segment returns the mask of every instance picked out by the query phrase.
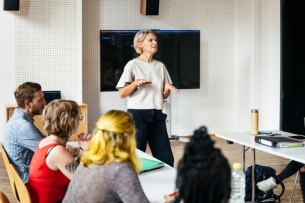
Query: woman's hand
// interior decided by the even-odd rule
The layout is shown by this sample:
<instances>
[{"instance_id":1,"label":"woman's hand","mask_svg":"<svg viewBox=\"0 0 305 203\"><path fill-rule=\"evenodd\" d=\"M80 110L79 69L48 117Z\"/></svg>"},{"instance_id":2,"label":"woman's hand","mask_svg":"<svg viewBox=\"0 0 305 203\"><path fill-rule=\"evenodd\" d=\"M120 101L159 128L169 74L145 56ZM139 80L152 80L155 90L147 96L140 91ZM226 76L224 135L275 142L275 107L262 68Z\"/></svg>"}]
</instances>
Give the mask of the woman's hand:
<instances>
[{"instance_id":1,"label":"woman's hand","mask_svg":"<svg viewBox=\"0 0 305 203\"><path fill-rule=\"evenodd\" d=\"M170 90L175 92L176 93L180 93L180 91L171 84L170 83L166 83L165 85L163 94L165 94L169 92Z\"/></svg>"},{"instance_id":2,"label":"woman's hand","mask_svg":"<svg viewBox=\"0 0 305 203\"><path fill-rule=\"evenodd\" d=\"M164 197L166 201L167 202L175 200L175 196L164 195Z\"/></svg>"},{"instance_id":3,"label":"woman's hand","mask_svg":"<svg viewBox=\"0 0 305 203\"><path fill-rule=\"evenodd\" d=\"M138 90L140 86L146 84L151 84L152 82L148 80L144 79L137 79L137 80L129 84L122 88L119 88L119 95L122 99L123 98L130 96L138 87Z\"/></svg>"},{"instance_id":4,"label":"woman's hand","mask_svg":"<svg viewBox=\"0 0 305 203\"><path fill-rule=\"evenodd\" d=\"M165 99L169 97L170 93L170 91L173 91L177 93L180 93L180 91L172 85L170 83L166 83L164 89L163 95L163 99Z\"/></svg>"},{"instance_id":5,"label":"woman's hand","mask_svg":"<svg viewBox=\"0 0 305 203\"><path fill-rule=\"evenodd\" d=\"M136 86L140 86L146 84L151 84L152 82L148 80L144 79L136 79L138 80L134 81L134 83Z\"/></svg>"},{"instance_id":6,"label":"woman's hand","mask_svg":"<svg viewBox=\"0 0 305 203\"><path fill-rule=\"evenodd\" d=\"M65 147L74 157L75 152L75 148L73 146L66 144L66 147Z\"/></svg>"},{"instance_id":7,"label":"woman's hand","mask_svg":"<svg viewBox=\"0 0 305 203\"><path fill-rule=\"evenodd\" d=\"M84 133L80 133L82 134L78 135L78 143L83 150L89 149L90 141L92 137L91 134Z\"/></svg>"}]
</instances>

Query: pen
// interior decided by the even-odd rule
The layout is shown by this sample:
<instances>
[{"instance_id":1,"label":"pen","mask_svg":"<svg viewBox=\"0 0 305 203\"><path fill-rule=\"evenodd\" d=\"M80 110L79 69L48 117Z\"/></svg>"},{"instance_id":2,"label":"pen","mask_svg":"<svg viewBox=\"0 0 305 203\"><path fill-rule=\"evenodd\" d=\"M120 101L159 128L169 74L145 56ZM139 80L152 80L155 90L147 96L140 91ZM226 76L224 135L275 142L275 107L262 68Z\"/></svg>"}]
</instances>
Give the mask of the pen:
<instances>
[{"instance_id":1,"label":"pen","mask_svg":"<svg viewBox=\"0 0 305 203\"><path fill-rule=\"evenodd\" d=\"M273 136L280 135L282 134L274 133L276 134L272 134L269 136Z\"/></svg>"},{"instance_id":2,"label":"pen","mask_svg":"<svg viewBox=\"0 0 305 203\"><path fill-rule=\"evenodd\" d=\"M261 131L259 132L257 133L259 134L272 134L272 132Z\"/></svg>"},{"instance_id":3,"label":"pen","mask_svg":"<svg viewBox=\"0 0 305 203\"><path fill-rule=\"evenodd\" d=\"M177 190L176 192L175 192L171 194L169 194L169 196L173 196L179 193Z\"/></svg>"}]
</instances>

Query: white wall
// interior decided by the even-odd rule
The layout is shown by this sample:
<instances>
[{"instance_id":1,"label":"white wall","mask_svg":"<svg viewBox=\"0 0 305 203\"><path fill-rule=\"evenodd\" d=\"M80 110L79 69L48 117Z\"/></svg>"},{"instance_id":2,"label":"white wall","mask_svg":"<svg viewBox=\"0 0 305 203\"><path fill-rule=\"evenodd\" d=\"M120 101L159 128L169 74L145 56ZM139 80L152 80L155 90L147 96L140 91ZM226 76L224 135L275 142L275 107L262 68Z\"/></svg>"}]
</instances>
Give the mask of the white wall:
<instances>
[{"instance_id":1,"label":"white wall","mask_svg":"<svg viewBox=\"0 0 305 203\"><path fill-rule=\"evenodd\" d=\"M0 107L0 140L1 142L4 126L4 104L9 104L16 103L13 94L15 88L24 82L29 81L40 83L43 90L61 90L63 99L70 99L78 102L82 102L82 1L78 0L54 0L50 1L36 0L20 0L20 11L11 12L0 10L0 67L1 73L0 78L2 83Z\"/></svg>"},{"instance_id":2,"label":"white wall","mask_svg":"<svg viewBox=\"0 0 305 203\"><path fill-rule=\"evenodd\" d=\"M81 25L82 27L81 10L82 2L73 0L54 0L50 1L34 0L21 0L20 5L20 11L16 12L15 29L15 65L16 87L27 81L32 81L41 84L43 90L60 90L63 99L72 99L81 102L82 88L80 77L82 75L81 44Z\"/></svg>"},{"instance_id":3,"label":"white wall","mask_svg":"<svg viewBox=\"0 0 305 203\"><path fill-rule=\"evenodd\" d=\"M3 131L5 124L5 111L4 104L10 104L15 103L14 94L13 94L15 87L15 37L14 33L15 25L15 13L6 11L0 10L0 82L1 80L0 97L0 142L2 142L2 137Z\"/></svg>"},{"instance_id":4,"label":"white wall","mask_svg":"<svg viewBox=\"0 0 305 203\"><path fill-rule=\"evenodd\" d=\"M172 94L171 101L172 134L177 135L188 135L192 134L194 129L204 124L208 126L211 132L220 131L232 131L234 124L232 119L233 115L234 53L234 0L162 0L160 2L159 16L144 16L140 14L140 0L121 1L117 0L103 0L99 1L91 0L85 0L83 6L83 101L89 105L89 129L93 128L96 121L102 114L111 109L121 109L126 110L127 106L127 99L120 99L117 92L99 92L100 86L99 76L100 72L100 66L99 55L100 51L99 36L99 30L105 29L124 30L142 29L147 28L169 30L179 30L196 29L201 31L201 68L201 88L196 90L181 90L180 95Z\"/></svg>"},{"instance_id":5,"label":"white wall","mask_svg":"<svg viewBox=\"0 0 305 203\"><path fill-rule=\"evenodd\" d=\"M259 130L266 130L279 129L280 113L280 0L236 0L235 14L235 74L234 109L234 131L249 131L250 127L250 109L259 109Z\"/></svg>"},{"instance_id":6,"label":"white wall","mask_svg":"<svg viewBox=\"0 0 305 203\"><path fill-rule=\"evenodd\" d=\"M118 109L127 110L127 101L119 98L117 92L99 92L100 83L99 78L100 70L99 55L99 30L106 29L142 29L146 28L167 29L199 29L201 33L201 73L200 90L181 90L181 94L171 94L171 130L173 135L191 135L193 130L203 124L208 126L211 133L226 131L250 131L250 110L257 107L260 112L260 129L279 129L279 125L280 59L279 51L280 41L280 0L274 0L192 0L184 1L178 0L160 1L160 10L158 16L142 16L139 12L140 1L136 0L124 1L104 0L100 1L88 0L83 2L83 46L84 50L83 73L83 84L84 89L83 100L89 104L89 129L93 128L96 121L101 114L111 109Z\"/></svg>"},{"instance_id":7,"label":"white wall","mask_svg":"<svg viewBox=\"0 0 305 203\"><path fill-rule=\"evenodd\" d=\"M265 51L268 52L269 59L268 64L269 65L268 92L269 97L268 100L268 129L279 129L280 127L280 71L281 66L280 61L281 56L280 55L281 48L280 43L280 2L282 1L276 0L269 0L265 2L268 3L267 9L266 9L269 15L262 15L266 17L262 21L266 22L265 29L268 30L268 35L265 40L266 43L268 43L268 49Z\"/></svg>"},{"instance_id":8,"label":"white wall","mask_svg":"<svg viewBox=\"0 0 305 203\"><path fill-rule=\"evenodd\" d=\"M111 109L121 109L126 110L127 102L119 98L117 93L99 93L99 29L141 29L145 28L166 29L201 29L201 90L182 90L180 95L173 95L171 99L172 107L172 134L185 135L192 134L193 130L203 124L207 125L212 133L223 131L237 131L250 129L250 108L256 108L260 109L260 129L279 129L280 55L280 0L212 0L160 0L160 16L143 16L139 13L140 7L140 0L134 0L123 1L117 0L88 0L84 1L62 0L43 1L39 0L21 0L21 10L17 12L0 11L0 78L4 87L0 89L0 142L4 126L4 104L15 103L13 92L16 86L25 81L30 80L41 83L44 90L58 89L62 90L64 98L83 101L89 105L89 128L92 129L96 121L101 114Z\"/></svg>"}]
</instances>

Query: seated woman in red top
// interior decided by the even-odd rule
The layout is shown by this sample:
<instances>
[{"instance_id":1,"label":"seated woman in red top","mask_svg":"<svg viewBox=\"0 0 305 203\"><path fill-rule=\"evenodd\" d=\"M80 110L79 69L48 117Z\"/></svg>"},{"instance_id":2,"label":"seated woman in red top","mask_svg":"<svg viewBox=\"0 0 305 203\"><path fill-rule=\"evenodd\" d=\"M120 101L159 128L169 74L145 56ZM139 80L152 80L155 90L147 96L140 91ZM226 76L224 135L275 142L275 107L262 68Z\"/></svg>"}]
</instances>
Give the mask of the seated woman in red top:
<instances>
[{"instance_id":1,"label":"seated woman in red top","mask_svg":"<svg viewBox=\"0 0 305 203\"><path fill-rule=\"evenodd\" d=\"M73 156L65 147L67 141L72 134L76 133L79 125L79 123L82 118L79 107L74 101L62 100L54 100L48 104L43 113L42 118L44 130L47 131L49 136L42 140L38 144L30 165L29 174L28 190L30 194L32 202L39 203L54 203L61 202L64 197L68 187L68 185L78 165ZM78 136L78 142L82 149L88 149L91 137L91 135L86 134L82 134Z\"/></svg>"}]
</instances>

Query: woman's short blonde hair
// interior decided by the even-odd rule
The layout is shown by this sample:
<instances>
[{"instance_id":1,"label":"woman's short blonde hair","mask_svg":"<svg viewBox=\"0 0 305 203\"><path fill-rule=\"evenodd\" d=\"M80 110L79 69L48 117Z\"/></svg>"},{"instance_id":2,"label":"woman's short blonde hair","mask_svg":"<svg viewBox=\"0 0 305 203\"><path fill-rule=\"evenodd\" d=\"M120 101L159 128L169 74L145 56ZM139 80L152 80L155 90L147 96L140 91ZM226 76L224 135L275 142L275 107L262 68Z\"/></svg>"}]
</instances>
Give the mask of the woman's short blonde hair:
<instances>
[{"instance_id":1,"label":"woman's short blonde hair","mask_svg":"<svg viewBox=\"0 0 305 203\"><path fill-rule=\"evenodd\" d=\"M121 162L126 161L130 163L137 173L139 173L141 168L141 164L139 159L136 154L135 123L130 113L118 110L111 110L106 113L100 117L96 124L88 150L83 151L80 162L85 167L94 165L95 164L109 164L113 162Z\"/></svg>"},{"instance_id":2,"label":"woman's short blonde hair","mask_svg":"<svg viewBox=\"0 0 305 203\"><path fill-rule=\"evenodd\" d=\"M156 36L157 37L156 33L153 30L149 29L145 29L138 31L134 38L134 48L138 54L142 54L143 51L141 47L139 47L138 43L141 42L143 42L146 37L148 34L152 34Z\"/></svg>"},{"instance_id":3,"label":"woman's short blonde hair","mask_svg":"<svg viewBox=\"0 0 305 203\"><path fill-rule=\"evenodd\" d=\"M73 101L67 100L63 100L59 99L51 102L47 105L43 112L42 118L43 126L44 130L48 132L49 136L51 134L59 136L59 137L68 139L72 134L77 132L78 125L76 121L77 117L79 119L80 109L77 103Z\"/></svg>"}]
</instances>

